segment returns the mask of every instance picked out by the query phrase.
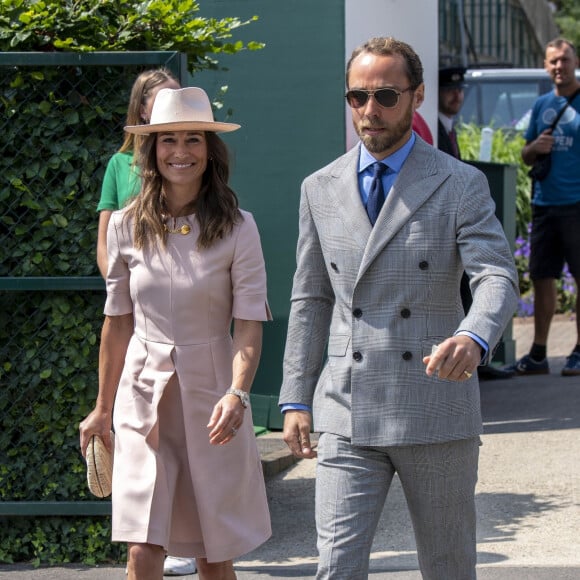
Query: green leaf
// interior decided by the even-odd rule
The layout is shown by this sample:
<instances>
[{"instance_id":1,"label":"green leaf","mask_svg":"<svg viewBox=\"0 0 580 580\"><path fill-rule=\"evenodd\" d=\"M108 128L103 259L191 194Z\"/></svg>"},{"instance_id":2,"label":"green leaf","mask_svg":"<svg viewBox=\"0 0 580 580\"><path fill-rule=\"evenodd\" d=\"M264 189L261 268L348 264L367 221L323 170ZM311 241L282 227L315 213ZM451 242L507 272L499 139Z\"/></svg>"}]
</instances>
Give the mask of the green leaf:
<instances>
[{"instance_id":1,"label":"green leaf","mask_svg":"<svg viewBox=\"0 0 580 580\"><path fill-rule=\"evenodd\" d=\"M50 112L51 108L51 104L47 101L42 101L39 105L39 109L44 115L48 115Z\"/></svg>"},{"instance_id":2,"label":"green leaf","mask_svg":"<svg viewBox=\"0 0 580 580\"><path fill-rule=\"evenodd\" d=\"M66 228L67 227L69 222L68 221L66 217L60 214L56 214L52 217L54 224L62 228Z\"/></svg>"}]
</instances>

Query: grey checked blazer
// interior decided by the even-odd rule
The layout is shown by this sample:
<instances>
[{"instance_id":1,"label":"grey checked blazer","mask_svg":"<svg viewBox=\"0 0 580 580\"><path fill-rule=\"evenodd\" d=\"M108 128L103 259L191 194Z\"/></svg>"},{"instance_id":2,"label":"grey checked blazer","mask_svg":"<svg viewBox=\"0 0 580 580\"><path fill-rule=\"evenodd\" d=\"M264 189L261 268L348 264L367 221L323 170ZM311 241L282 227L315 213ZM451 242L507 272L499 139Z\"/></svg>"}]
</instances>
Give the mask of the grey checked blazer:
<instances>
[{"instance_id":1,"label":"grey checked blazer","mask_svg":"<svg viewBox=\"0 0 580 580\"><path fill-rule=\"evenodd\" d=\"M296 272L294 277L280 402L313 405L314 429L351 437L353 444L375 446L426 444L472 437L481 433L482 427L477 373L469 381L456 382L426 376L422 358L431 353L431 347L461 330L472 331L488 343L492 353L517 306L518 280L513 258L501 226L495 215L487 181L481 172L417 140L388 196L374 228L370 224L358 192L357 169L359 145L305 180L302 186ZM463 312L459 291L463 269L470 277L474 302L467 316Z\"/></svg>"}]
</instances>

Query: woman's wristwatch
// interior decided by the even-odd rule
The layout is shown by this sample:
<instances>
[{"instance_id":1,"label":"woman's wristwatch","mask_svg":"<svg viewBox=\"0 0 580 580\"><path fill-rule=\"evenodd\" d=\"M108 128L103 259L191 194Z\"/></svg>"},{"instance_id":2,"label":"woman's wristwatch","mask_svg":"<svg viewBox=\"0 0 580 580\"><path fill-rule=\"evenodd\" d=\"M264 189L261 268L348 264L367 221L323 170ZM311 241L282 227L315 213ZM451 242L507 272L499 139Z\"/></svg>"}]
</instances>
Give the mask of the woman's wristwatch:
<instances>
[{"instance_id":1,"label":"woman's wristwatch","mask_svg":"<svg viewBox=\"0 0 580 580\"><path fill-rule=\"evenodd\" d=\"M250 401L248 393L242 390L238 389L232 387L227 390L225 394L228 395L233 395L238 397L243 407L246 408L248 407Z\"/></svg>"}]
</instances>

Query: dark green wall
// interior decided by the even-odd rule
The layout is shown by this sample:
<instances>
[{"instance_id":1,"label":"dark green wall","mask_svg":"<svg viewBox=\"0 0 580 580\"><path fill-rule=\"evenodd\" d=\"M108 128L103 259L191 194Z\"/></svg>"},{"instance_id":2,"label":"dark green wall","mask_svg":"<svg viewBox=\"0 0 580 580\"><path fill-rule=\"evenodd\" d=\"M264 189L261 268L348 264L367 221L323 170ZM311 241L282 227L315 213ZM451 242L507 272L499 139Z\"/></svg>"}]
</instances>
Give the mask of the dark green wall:
<instances>
[{"instance_id":1,"label":"dark green wall","mask_svg":"<svg viewBox=\"0 0 580 580\"><path fill-rule=\"evenodd\" d=\"M280 414L272 402L276 402L282 377L281 366L286 333L292 277L294 272L300 184L303 178L344 152L345 142L344 101L344 0L326 0L322 2L307 0L276 1L272 0L202 1L201 16L214 17L239 16L242 20L258 14L258 21L240 29L239 38L264 42L267 46L260 51L243 53L220 59L220 63L229 68L227 72L206 72L195 77L191 82L205 89L212 99L221 85L229 85L224 110L216 112L217 119L225 120L225 108L234 110L230 120L242 124L242 129L224 137L233 152L234 166L232 183L240 198L241 206L253 213L260 229L267 267L270 303L275 321L265 325L263 355L252 393L269 397L253 397L255 424L280 427Z\"/></svg>"}]
</instances>

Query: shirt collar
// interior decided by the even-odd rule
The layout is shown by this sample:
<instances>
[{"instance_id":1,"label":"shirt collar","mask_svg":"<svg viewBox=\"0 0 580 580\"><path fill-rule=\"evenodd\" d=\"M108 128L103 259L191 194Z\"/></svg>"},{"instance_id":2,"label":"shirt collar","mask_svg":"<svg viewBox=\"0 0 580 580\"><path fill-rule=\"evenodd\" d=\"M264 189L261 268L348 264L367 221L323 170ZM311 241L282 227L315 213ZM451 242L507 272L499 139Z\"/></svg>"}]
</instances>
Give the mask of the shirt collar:
<instances>
[{"instance_id":1,"label":"shirt collar","mask_svg":"<svg viewBox=\"0 0 580 580\"><path fill-rule=\"evenodd\" d=\"M393 173L398 173L406 160L415 142L416 138L414 132L412 132L410 138L402 147L392 154L379 161L387 165ZM370 166L378 160L372 156L362 142L361 143L358 171L360 173L366 170Z\"/></svg>"},{"instance_id":2,"label":"shirt collar","mask_svg":"<svg viewBox=\"0 0 580 580\"><path fill-rule=\"evenodd\" d=\"M454 122L454 118L448 116L441 113L439 113L438 116L439 120L445 129L448 134L451 130L452 130Z\"/></svg>"}]
</instances>

